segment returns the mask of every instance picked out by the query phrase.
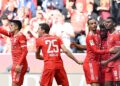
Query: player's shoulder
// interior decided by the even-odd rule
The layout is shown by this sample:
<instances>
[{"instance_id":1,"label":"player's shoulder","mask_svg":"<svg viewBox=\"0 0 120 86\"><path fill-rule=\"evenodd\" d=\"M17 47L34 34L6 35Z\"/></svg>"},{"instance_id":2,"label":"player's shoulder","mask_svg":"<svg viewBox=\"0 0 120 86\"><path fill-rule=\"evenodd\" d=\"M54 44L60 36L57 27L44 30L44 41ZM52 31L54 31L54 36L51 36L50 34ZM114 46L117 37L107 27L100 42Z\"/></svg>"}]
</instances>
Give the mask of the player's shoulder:
<instances>
[{"instance_id":1,"label":"player's shoulder","mask_svg":"<svg viewBox=\"0 0 120 86\"><path fill-rule=\"evenodd\" d=\"M40 37L36 38L37 42L39 40L43 40L44 37Z\"/></svg>"},{"instance_id":2,"label":"player's shoulder","mask_svg":"<svg viewBox=\"0 0 120 86\"><path fill-rule=\"evenodd\" d=\"M120 34L120 30L116 30L115 29L114 34Z\"/></svg>"},{"instance_id":3,"label":"player's shoulder","mask_svg":"<svg viewBox=\"0 0 120 86\"><path fill-rule=\"evenodd\" d=\"M87 35L89 37L94 36L94 34L91 30Z\"/></svg>"},{"instance_id":4,"label":"player's shoulder","mask_svg":"<svg viewBox=\"0 0 120 86\"><path fill-rule=\"evenodd\" d=\"M19 38L26 39L26 37L21 31L18 35Z\"/></svg>"},{"instance_id":5,"label":"player's shoulder","mask_svg":"<svg viewBox=\"0 0 120 86\"><path fill-rule=\"evenodd\" d=\"M60 41L61 39L61 38L57 36L49 35L49 37L45 39L48 40L46 39L51 40L55 40Z\"/></svg>"},{"instance_id":6,"label":"player's shoulder","mask_svg":"<svg viewBox=\"0 0 120 86\"><path fill-rule=\"evenodd\" d=\"M19 36L23 37L27 37L23 34L25 33L20 32L19 35Z\"/></svg>"},{"instance_id":7,"label":"player's shoulder","mask_svg":"<svg viewBox=\"0 0 120 86\"><path fill-rule=\"evenodd\" d=\"M55 39L60 40L61 38L57 36L53 36Z\"/></svg>"},{"instance_id":8,"label":"player's shoulder","mask_svg":"<svg viewBox=\"0 0 120 86\"><path fill-rule=\"evenodd\" d=\"M120 34L118 31L114 31L111 35L110 33L110 37L114 39L115 38Z\"/></svg>"}]
</instances>

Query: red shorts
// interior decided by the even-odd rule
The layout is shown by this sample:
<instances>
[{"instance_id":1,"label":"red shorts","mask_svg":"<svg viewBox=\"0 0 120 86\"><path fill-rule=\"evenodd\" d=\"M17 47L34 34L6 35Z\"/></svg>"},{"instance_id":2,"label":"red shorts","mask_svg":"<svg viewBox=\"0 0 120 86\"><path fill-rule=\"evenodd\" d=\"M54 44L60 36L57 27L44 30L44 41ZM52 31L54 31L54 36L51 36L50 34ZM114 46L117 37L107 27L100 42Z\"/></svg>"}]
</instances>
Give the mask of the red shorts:
<instances>
[{"instance_id":1,"label":"red shorts","mask_svg":"<svg viewBox=\"0 0 120 86\"><path fill-rule=\"evenodd\" d=\"M114 81L120 81L120 65L115 65L113 69L113 77Z\"/></svg>"},{"instance_id":2,"label":"red shorts","mask_svg":"<svg viewBox=\"0 0 120 86\"><path fill-rule=\"evenodd\" d=\"M107 67L102 67L101 71L101 75L103 76L100 77L101 79L100 78L101 82L105 83L103 82L107 81L113 81L113 77L112 68L110 67L105 66Z\"/></svg>"},{"instance_id":3,"label":"red shorts","mask_svg":"<svg viewBox=\"0 0 120 86\"><path fill-rule=\"evenodd\" d=\"M90 61L92 62L86 62L83 64L83 68L86 80L87 84L95 83L99 83L100 82L99 79L100 81L99 77L100 71L100 67L99 63L95 61Z\"/></svg>"},{"instance_id":4,"label":"red shorts","mask_svg":"<svg viewBox=\"0 0 120 86\"><path fill-rule=\"evenodd\" d=\"M22 86L21 85L23 84L24 76L27 70L27 66L25 65L26 66L21 65L21 72L20 73L16 73L15 71L15 67L13 66L11 71L12 77L12 82L17 84L18 85Z\"/></svg>"},{"instance_id":5,"label":"red shorts","mask_svg":"<svg viewBox=\"0 0 120 86\"><path fill-rule=\"evenodd\" d=\"M67 86L69 86L67 75L64 69L65 68L60 68L62 69L44 69L44 70L41 77L40 86L52 86L52 83L54 76L58 85Z\"/></svg>"}]
</instances>

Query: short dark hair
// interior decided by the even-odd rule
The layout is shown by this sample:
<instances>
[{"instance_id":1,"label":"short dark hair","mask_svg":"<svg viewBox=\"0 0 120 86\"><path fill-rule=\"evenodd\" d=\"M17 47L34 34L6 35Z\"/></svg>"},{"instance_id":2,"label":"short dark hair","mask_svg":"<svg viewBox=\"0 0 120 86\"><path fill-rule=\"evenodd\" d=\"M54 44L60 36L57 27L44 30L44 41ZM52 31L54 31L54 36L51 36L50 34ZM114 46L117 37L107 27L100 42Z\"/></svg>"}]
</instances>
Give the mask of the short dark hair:
<instances>
[{"instance_id":1,"label":"short dark hair","mask_svg":"<svg viewBox=\"0 0 120 86\"><path fill-rule=\"evenodd\" d=\"M22 27L22 25L21 21L17 20L10 20L10 22L16 24L18 27L19 32L20 31Z\"/></svg>"},{"instance_id":2,"label":"short dark hair","mask_svg":"<svg viewBox=\"0 0 120 86\"><path fill-rule=\"evenodd\" d=\"M89 25L89 21L94 20L98 21L94 18L89 18L87 21L88 26Z\"/></svg>"},{"instance_id":3,"label":"short dark hair","mask_svg":"<svg viewBox=\"0 0 120 86\"><path fill-rule=\"evenodd\" d=\"M100 22L99 25L100 28L105 28L106 30L106 28L103 22Z\"/></svg>"},{"instance_id":4,"label":"short dark hair","mask_svg":"<svg viewBox=\"0 0 120 86\"><path fill-rule=\"evenodd\" d=\"M116 19L113 17L111 16L106 19L110 19L115 23L116 23Z\"/></svg>"},{"instance_id":5,"label":"short dark hair","mask_svg":"<svg viewBox=\"0 0 120 86\"><path fill-rule=\"evenodd\" d=\"M50 29L49 25L46 23L43 23L39 24L39 25L43 31L44 29L45 31L45 33L49 33Z\"/></svg>"}]
</instances>

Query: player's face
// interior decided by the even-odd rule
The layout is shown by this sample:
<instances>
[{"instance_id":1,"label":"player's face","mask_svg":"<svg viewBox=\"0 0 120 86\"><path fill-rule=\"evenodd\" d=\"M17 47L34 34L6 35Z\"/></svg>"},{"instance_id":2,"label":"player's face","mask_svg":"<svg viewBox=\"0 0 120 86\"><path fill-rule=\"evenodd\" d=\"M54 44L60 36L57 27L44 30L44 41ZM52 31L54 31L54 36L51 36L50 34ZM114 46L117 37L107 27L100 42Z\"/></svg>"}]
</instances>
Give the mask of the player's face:
<instances>
[{"instance_id":1,"label":"player's face","mask_svg":"<svg viewBox=\"0 0 120 86\"><path fill-rule=\"evenodd\" d=\"M100 33L101 39L107 38L107 30L104 28L100 28Z\"/></svg>"},{"instance_id":2,"label":"player's face","mask_svg":"<svg viewBox=\"0 0 120 86\"><path fill-rule=\"evenodd\" d=\"M97 29L97 21L94 19L93 19L89 21L89 26L90 30L94 30L93 31Z\"/></svg>"},{"instance_id":3,"label":"player's face","mask_svg":"<svg viewBox=\"0 0 120 86\"><path fill-rule=\"evenodd\" d=\"M111 19L106 19L105 24L106 29L110 30L111 29L114 27L113 22Z\"/></svg>"},{"instance_id":4,"label":"player's face","mask_svg":"<svg viewBox=\"0 0 120 86\"><path fill-rule=\"evenodd\" d=\"M14 23L10 23L10 32L14 33L17 29L17 27Z\"/></svg>"}]
</instances>

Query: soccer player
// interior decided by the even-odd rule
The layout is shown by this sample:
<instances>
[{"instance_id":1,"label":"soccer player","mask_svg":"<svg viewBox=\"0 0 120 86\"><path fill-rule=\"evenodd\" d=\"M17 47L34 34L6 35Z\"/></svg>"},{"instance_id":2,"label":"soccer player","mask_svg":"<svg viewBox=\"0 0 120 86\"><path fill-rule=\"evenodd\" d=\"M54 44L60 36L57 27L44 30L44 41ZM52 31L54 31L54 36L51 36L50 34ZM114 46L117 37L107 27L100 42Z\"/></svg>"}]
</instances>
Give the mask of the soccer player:
<instances>
[{"instance_id":1,"label":"soccer player","mask_svg":"<svg viewBox=\"0 0 120 86\"><path fill-rule=\"evenodd\" d=\"M109 32L108 31L108 35L107 44L109 50L111 47L120 46L120 31L115 30L116 25L115 20L113 17L108 17L106 20L105 24L106 28ZM109 67L112 67L113 77L114 80L116 85L119 86L120 86L120 74L119 76L120 72L119 68L120 70L119 64L120 66L120 59L117 60L108 64ZM110 54L109 57L110 58L115 54Z\"/></svg>"},{"instance_id":2,"label":"soccer player","mask_svg":"<svg viewBox=\"0 0 120 86\"><path fill-rule=\"evenodd\" d=\"M101 81L101 85L99 86L113 86L113 81L112 72L108 66L101 66L101 75L103 76L99 77L102 79L100 79ZM103 50L107 49L107 35L108 31L105 26L104 23L106 22L104 21L99 25L100 29L100 35L101 41L101 45L100 49ZM109 54L104 54L100 56L101 58L101 62L107 60L109 58Z\"/></svg>"},{"instance_id":3,"label":"soccer player","mask_svg":"<svg viewBox=\"0 0 120 86\"><path fill-rule=\"evenodd\" d=\"M60 51L62 48L63 52L64 52L72 59L77 63L80 64L82 63L78 61L73 55L64 45L61 39L56 36L53 36L49 35L50 26L49 28L48 24L44 23L43 23L41 24L40 25L40 26L38 30L39 38L36 39L36 48L37 46L36 54L36 58L42 60L44 60L44 68L41 79L40 84L40 86L52 86L53 77L55 77L56 80L58 85L67 86L69 86L68 79L64 68L62 59L61 58ZM40 54L40 53L42 49L43 56L41 55Z\"/></svg>"},{"instance_id":4,"label":"soccer player","mask_svg":"<svg viewBox=\"0 0 120 86\"><path fill-rule=\"evenodd\" d=\"M20 21L16 20L12 20L11 22L10 20L10 32L7 31L1 27L0 28L0 33L5 35L9 37L10 37L11 41L12 46L11 44L11 46L12 50L11 48L12 58L13 62L11 71L12 79L12 86L21 86L23 84L24 76L27 70L28 65L27 63L26 56L28 52L27 48L27 44L26 46L27 42L26 38L23 34L23 33L20 32L20 31L22 27L22 25Z\"/></svg>"},{"instance_id":5,"label":"soccer player","mask_svg":"<svg viewBox=\"0 0 120 86\"><path fill-rule=\"evenodd\" d=\"M86 57L83 64L83 67L86 79L87 84L90 84L92 86L100 86L100 55L109 53L110 51L112 54L113 50L112 52L110 48L110 50L105 49L107 50L100 50L100 44L101 44L100 40L100 36L97 32L97 22L96 20L91 18L91 19L88 20L88 24L89 32L87 35L86 39L87 53Z\"/></svg>"}]
</instances>

